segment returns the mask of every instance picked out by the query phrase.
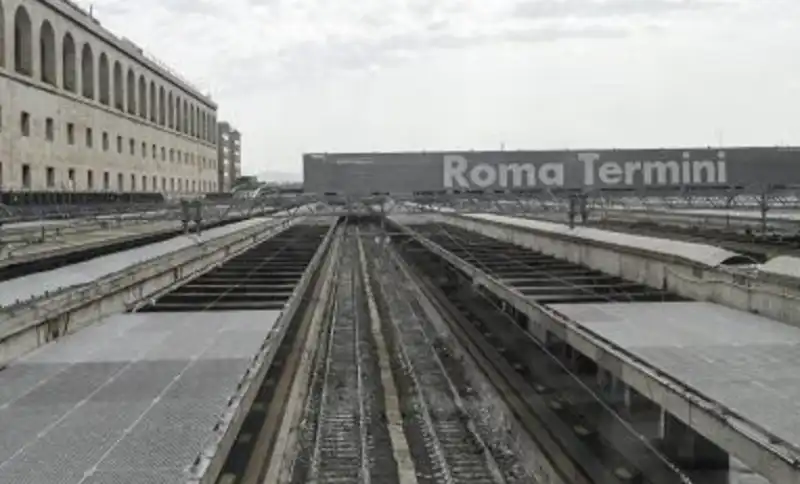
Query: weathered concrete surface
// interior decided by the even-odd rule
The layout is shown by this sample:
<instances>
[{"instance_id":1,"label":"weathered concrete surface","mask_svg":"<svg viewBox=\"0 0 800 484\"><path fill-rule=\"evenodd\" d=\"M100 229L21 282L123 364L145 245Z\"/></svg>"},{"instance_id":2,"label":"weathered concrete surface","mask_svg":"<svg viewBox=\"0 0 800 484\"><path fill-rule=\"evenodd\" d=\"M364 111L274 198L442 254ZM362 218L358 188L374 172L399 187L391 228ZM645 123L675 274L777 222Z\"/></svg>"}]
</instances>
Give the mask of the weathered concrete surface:
<instances>
[{"instance_id":1,"label":"weathered concrete surface","mask_svg":"<svg viewBox=\"0 0 800 484\"><path fill-rule=\"evenodd\" d=\"M800 453L793 444L785 442L705 395L666 374L630 352L554 310L537 304L526 297L414 232L412 227L401 227L429 248L471 276L475 283L498 295L530 320L529 332L544 341L550 332L594 361L631 387L724 449L773 482L791 484L800 484ZM509 240L524 246L538 245L559 253L561 258L579 262L596 248L579 242L549 239L541 234L520 233L516 230L474 221L465 222L461 219L453 223L502 240ZM599 253L585 258L602 266L621 271L620 261L626 255L614 252L610 246L598 250L610 259L605 266ZM659 267L662 275L665 262L644 260L637 263L647 269L649 264ZM646 281L648 273L645 269L642 273ZM439 216L426 216L436 220ZM620 274L607 269L605 272ZM406 222L415 218L403 218Z\"/></svg>"}]
</instances>

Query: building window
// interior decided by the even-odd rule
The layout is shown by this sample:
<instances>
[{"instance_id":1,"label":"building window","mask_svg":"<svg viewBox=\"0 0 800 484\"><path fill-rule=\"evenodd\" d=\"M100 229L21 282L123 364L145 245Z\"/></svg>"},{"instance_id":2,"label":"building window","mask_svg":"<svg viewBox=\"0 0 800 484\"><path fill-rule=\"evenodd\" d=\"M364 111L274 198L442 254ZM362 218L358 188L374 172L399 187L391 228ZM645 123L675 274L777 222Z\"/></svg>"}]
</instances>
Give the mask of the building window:
<instances>
[{"instance_id":1,"label":"building window","mask_svg":"<svg viewBox=\"0 0 800 484\"><path fill-rule=\"evenodd\" d=\"M45 132L46 140L52 142L54 139L54 120L50 117L46 118L45 128Z\"/></svg>"},{"instance_id":2,"label":"building window","mask_svg":"<svg viewBox=\"0 0 800 484\"><path fill-rule=\"evenodd\" d=\"M147 191L147 178L144 174L141 178L141 190L143 191Z\"/></svg>"},{"instance_id":3,"label":"building window","mask_svg":"<svg viewBox=\"0 0 800 484\"><path fill-rule=\"evenodd\" d=\"M110 190L110 173L106 170L103 175L103 189L107 191Z\"/></svg>"},{"instance_id":4,"label":"building window","mask_svg":"<svg viewBox=\"0 0 800 484\"><path fill-rule=\"evenodd\" d=\"M26 137L30 135L30 113L23 111L20 117L20 128L22 136Z\"/></svg>"},{"instance_id":5,"label":"building window","mask_svg":"<svg viewBox=\"0 0 800 484\"><path fill-rule=\"evenodd\" d=\"M142 142L141 145L141 154L142 158L146 158L147 156L147 146L146 142Z\"/></svg>"},{"instance_id":6,"label":"building window","mask_svg":"<svg viewBox=\"0 0 800 484\"><path fill-rule=\"evenodd\" d=\"M93 133L92 128L87 127L86 130L86 145L89 149L93 147Z\"/></svg>"},{"instance_id":7,"label":"building window","mask_svg":"<svg viewBox=\"0 0 800 484\"><path fill-rule=\"evenodd\" d=\"M94 188L94 180L93 171L88 169L87 174L87 189L89 190L93 190Z\"/></svg>"},{"instance_id":8,"label":"building window","mask_svg":"<svg viewBox=\"0 0 800 484\"><path fill-rule=\"evenodd\" d=\"M47 167L46 170L46 183L48 188L54 188L56 183L55 180L55 169L52 167Z\"/></svg>"},{"instance_id":9,"label":"building window","mask_svg":"<svg viewBox=\"0 0 800 484\"><path fill-rule=\"evenodd\" d=\"M174 162L174 149L170 149L169 154L169 158L170 162Z\"/></svg>"},{"instance_id":10,"label":"building window","mask_svg":"<svg viewBox=\"0 0 800 484\"><path fill-rule=\"evenodd\" d=\"M165 147L161 147L161 159L162 161L166 161L166 151Z\"/></svg>"},{"instance_id":11,"label":"building window","mask_svg":"<svg viewBox=\"0 0 800 484\"><path fill-rule=\"evenodd\" d=\"M170 180L170 191L174 191L175 187L175 182L174 178L171 177Z\"/></svg>"},{"instance_id":12,"label":"building window","mask_svg":"<svg viewBox=\"0 0 800 484\"><path fill-rule=\"evenodd\" d=\"M66 127L67 129L67 142L70 146L75 144L75 127L73 123L67 123Z\"/></svg>"},{"instance_id":13,"label":"building window","mask_svg":"<svg viewBox=\"0 0 800 484\"><path fill-rule=\"evenodd\" d=\"M123 151L123 140L122 136L117 136L117 152L121 154Z\"/></svg>"},{"instance_id":14,"label":"building window","mask_svg":"<svg viewBox=\"0 0 800 484\"><path fill-rule=\"evenodd\" d=\"M153 176L152 179L152 190L153 192L157 192L158 190L158 181L157 176Z\"/></svg>"},{"instance_id":15,"label":"building window","mask_svg":"<svg viewBox=\"0 0 800 484\"><path fill-rule=\"evenodd\" d=\"M29 164L22 164L22 186L27 189L31 188L31 170Z\"/></svg>"},{"instance_id":16,"label":"building window","mask_svg":"<svg viewBox=\"0 0 800 484\"><path fill-rule=\"evenodd\" d=\"M71 168L68 171L68 181L70 191L75 189L75 170Z\"/></svg>"},{"instance_id":17,"label":"building window","mask_svg":"<svg viewBox=\"0 0 800 484\"><path fill-rule=\"evenodd\" d=\"M109 136L108 132L103 132L102 135L102 145L103 151L108 151L110 142L109 141Z\"/></svg>"},{"instance_id":18,"label":"building window","mask_svg":"<svg viewBox=\"0 0 800 484\"><path fill-rule=\"evenodd\" d=\"M129 142L129 147L130 155L135 155L135 139L131 138Z\"/></svg>"},{"instance_id":19,"label":"building window","mask_svg":"<svg viewBox=\"0 0 800 484\"><path fill-rule=\"evenodd\" d=\"M123 190L124 192L124 177L122 173L121 173L117 175L117 181L118 191L122 192Z\"/></svg>"},{"instance_id":20,"label":"building window","mask_svg":"<svg viewBox=\"0 0 800 484\"><path fill-rule=\"evenodd\" d=\"M157 147L154 143L152 146L152 157L154 160L157 159Z\"/></svg>"},{"instance_id":21,"label":"building window","mask_svg":"<svg viewBox=\"0 0 800 484\"><path fill-rule=\"evenodd\" d=\"M130 181L131 181L130 185L131 187L131 191L136 191L136 178L134 174L131 174L130 177Z\"/></svg>"}]
</instances>

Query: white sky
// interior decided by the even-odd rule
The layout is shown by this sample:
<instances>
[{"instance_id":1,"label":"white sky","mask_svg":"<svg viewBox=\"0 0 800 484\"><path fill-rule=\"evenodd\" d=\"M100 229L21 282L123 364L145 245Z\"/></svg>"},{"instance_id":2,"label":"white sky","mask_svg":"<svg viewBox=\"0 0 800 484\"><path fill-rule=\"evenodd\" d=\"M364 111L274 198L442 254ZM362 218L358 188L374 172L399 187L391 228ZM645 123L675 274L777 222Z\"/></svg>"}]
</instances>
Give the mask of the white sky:
<instances>
[{"instance_id":1,"label":"white sky","mask_svg":"<svg viewBox=\"0 0 800 484\"><path fill-rule=\"evenodd\" d=\"M357 0L79 0L84 7L93 2L96 17L115 33L131 38L211 94L220 106L219 115L241 129L244 172L302 173L302 152L462 149L521 149L738 145L800 144L800 0Z\"/></svg>"}]
</instances>

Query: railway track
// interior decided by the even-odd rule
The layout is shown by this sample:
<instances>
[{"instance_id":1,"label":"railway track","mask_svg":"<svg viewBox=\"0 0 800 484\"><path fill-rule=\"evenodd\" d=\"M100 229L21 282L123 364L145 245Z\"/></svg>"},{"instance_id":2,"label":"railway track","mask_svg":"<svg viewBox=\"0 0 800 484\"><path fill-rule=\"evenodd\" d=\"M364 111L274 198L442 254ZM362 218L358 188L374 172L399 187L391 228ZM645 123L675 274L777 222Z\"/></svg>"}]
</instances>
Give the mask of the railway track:
<instances>
[{"instance_id":1,"label":"railway track","mask_svg":"<svg viewBox=\"0 0 800 484\"><path fill-rule=\"evenodd\" d=\"M388 244L384 232L372 225L349 222L341 226L335 265L326 279L330 291L308 299L317 303L314 315L295 322L265 380L265 390L255 399L261 419L248 417L218 484L282 483L493 484L551 483L668 484L688 482L653 450L636 439L594 395L579 375L570 374L554 355L531 338L491 300L456 282L458 277L409 239L398 237Z\"/></svg>"}]
</instances>

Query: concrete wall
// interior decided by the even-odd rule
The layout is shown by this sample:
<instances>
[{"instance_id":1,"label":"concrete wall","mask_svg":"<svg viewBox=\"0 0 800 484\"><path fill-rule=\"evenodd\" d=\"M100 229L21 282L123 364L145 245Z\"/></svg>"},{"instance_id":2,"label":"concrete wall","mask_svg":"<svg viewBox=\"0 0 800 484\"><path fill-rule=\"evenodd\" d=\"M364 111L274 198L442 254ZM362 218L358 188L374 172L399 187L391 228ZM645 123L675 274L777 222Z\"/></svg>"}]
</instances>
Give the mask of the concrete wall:
<instances>
[{"instance_id":1,"label":"concrete wall","mask_svg":"<svg viewBox=\"0 0 800 484\"><path fill-rule=\"evenodd\" d=\"M216 106L212 101L148 58L132 43L115 37L86 15L60 0L0 0L0 122L0 186L5 189L58 190L64 189L187 192L213 191L216 187ZM29 183L23 183L24 164L29 168ZM122 76L115 76L116 64ZM94 182L89 186L89 170Z\"/></svg>"}]
</instances>

